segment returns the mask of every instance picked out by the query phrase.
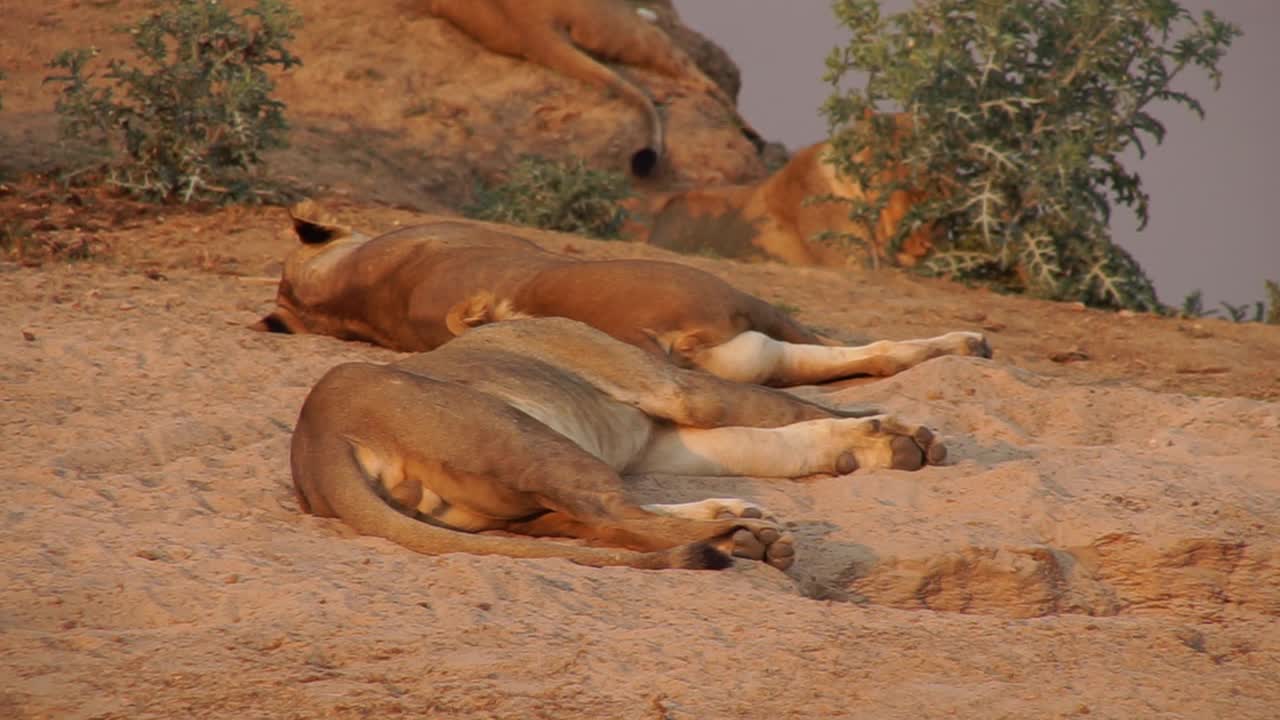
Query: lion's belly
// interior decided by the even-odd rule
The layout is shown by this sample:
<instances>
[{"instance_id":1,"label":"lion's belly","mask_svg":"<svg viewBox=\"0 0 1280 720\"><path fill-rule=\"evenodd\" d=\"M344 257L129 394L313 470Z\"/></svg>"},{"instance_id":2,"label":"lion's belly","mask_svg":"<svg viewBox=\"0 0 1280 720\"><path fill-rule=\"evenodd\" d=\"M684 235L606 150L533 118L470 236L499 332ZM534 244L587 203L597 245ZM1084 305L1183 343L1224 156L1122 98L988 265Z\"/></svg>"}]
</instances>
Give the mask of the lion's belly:
<instances>
[{"instance_id":1,"label":"lion's belly","mask_svg":"<svg viewBox=\"0 0 1280 720\"><path fill-rule=\"evenodd\" d=\"M554 395L529 394L507 400L511 405L530 415L572 441L584 450L605 462L619 472L641 454L648 444L653 430L653 421L643 411L621 403L591 388L575 388L567 392L562 386Z\"/></svg>"},{"instance_id":2,"label":"lion's belly","mask_svg":"<svg viewBox=\"0 0 1280 720\"><path fill-rule=\"evenodd\" d=\"M468 333L463 339L446 344L439 350L402 361L402 366L438 379L460 384L490 395L529 415L619 471L640 455L649 443L654 421L642 411L599 390L576 373L540 360L511 353L499 347L484 348L482 355L462 354L455 357L455 344L461 348L473 333ZM414 368L414 360L421 360L421 367Z\"/></svg>"}]
</instances>

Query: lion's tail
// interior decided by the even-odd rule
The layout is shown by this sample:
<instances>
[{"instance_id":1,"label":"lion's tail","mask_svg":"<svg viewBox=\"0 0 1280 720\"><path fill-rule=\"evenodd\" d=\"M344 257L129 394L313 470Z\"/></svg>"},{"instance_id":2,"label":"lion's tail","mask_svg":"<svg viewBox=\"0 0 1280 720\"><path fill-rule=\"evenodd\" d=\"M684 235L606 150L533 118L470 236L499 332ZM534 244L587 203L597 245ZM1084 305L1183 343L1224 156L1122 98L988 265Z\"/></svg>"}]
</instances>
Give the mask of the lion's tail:
<instances>
[{"instance_id":1,"label":"lion's tail","mask_svg":"<svg viewBox=\"0 0 1280 720\"><path fill-rule=\"evenodd\" d=\"M665 132L663 120L653 101L641 92L642 97L635 100L646 114L646 119L649 130L649 144L634 153L629 160L632 173L638 177L646 177L652 174L665 153Z\"/></svg>"},{"instance_id":2,"label":"lion's tail","mask_svg":"<svg viewBox=\"0 0 1280 720\"><path fill-rule=\"evenodd\" d=\"M417 552L429 555L438 555L458 552L481 555L500 555L519 558L564 558L580 564L592 566L623 566L644 569L724 569L733 563L728 556L706 542L692 543L657 552L639 552L621 549L588 547L531 538L481 535L447 529L413 519L395 510L377 494L346 441L334 438L324 442L325 448L309 447L295 448L295 452L317 452L326 457L316 457L306 464L306 470L327 475L321 478L310 478L298 485L322 489L323 499L331 511L362 534L384 538ZM295 461L294 474L303 469ZM310 505L303 493L304 505Z\"/></svg>"},{"instance_id":3,"label":"lion's tail","mask_svg":"<svg viewBox=\"0 0 1280 720\"><path fill-rule=\"evenodd\" d=\"M753 296L747 295L747 312L752 329L762 333L776 340L799 344L816 344L831 345L835 343L820 336L799 323L788 314L776 306Z\"/></svg>"}]
</instances>

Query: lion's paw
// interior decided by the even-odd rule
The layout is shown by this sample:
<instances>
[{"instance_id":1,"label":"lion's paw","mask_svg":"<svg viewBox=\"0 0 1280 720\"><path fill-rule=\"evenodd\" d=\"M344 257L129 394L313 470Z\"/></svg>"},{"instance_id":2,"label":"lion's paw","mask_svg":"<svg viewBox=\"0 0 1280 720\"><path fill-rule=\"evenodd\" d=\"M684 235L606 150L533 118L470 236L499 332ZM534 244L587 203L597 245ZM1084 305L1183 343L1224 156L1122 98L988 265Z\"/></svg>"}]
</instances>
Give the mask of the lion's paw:
<instances>
[{"instance_id":1,"label":"lion's paw","mask_svg":"<svg viewBox=\"0 0 1280 720\"><path fill-rule=\"evenodd\" d=\"M860 420L849 448L840 453L836 461L835 471L839 474L847 474L861 468L866 469L886 468L915 471L927 464L936 465L945 461L948 452L945 445L928 427L903 423L888 415L882 415Z\"/></svg>"},{"instance_id":2,"label":"lion's paw","mask_svg":"<svg viewBox=\"0 0 1280 720\"><path fill-rule=\"evenodd\" d=\"M756 519L743 518L743 524L726 540L731 546L724 549L735 557L765 562L780 570L787 570L795 561L794 537L770 515ZM756 506L751 510L759 510Z\"/></svg>"},{"instance_id":3,"label":"lion's paw","mask_svg":"<svg viewBox=\"0 0 1280 720\"><path fill-rule=\"evenodd\" d=\"M954 355L987 358L991 358L993 354L992 349L985 335L977 332L957 331L944 335L941 339L948 353Z\"/></svg>"}]
</instances>

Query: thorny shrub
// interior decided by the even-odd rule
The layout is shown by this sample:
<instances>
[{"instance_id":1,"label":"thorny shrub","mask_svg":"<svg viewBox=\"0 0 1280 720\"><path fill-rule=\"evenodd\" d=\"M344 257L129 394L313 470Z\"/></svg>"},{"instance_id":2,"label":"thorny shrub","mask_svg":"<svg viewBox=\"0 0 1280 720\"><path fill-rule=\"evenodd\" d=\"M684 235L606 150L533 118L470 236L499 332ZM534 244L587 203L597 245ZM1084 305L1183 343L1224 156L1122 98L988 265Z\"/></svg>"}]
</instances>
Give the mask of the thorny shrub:
<instances>
[{"instance_id":1,"label":"thorny shrub","mask_svg":"<svg viewBox=\"0 0 1280 720\"><path fill-rule=\"evenodd\" d=\"M66 49L48 65L64 72L45 79L62 85L56 108L61 117L63 138L90 144L111 159L108 180L133 193L151 199L189 201L199 196L241 201L254 196L248 172L266 150L285 146L284 104L270 96L275 87L265 68L276 66L286 70L301 62L285 47L301 20L284 0L260 0L236 14L215 0L163 0L154 11L135 26L118 30L130 34L139 65L112 58L100 84L88 69L99 50L92 48ZM123 148L124 158L114 157Z\"/></svg>"},{"instance_id":2,"label":"thorny shrub","mask_svg":"<svg viewBox=\"0 0 1280 720\"><path fill-rule=\"evenodd\" d=\"M1208 12L1196 19L1174 0L918 0L910 11L882 18L878 0L835 0L836 19L853 34L847 45L835 48L828 58L826 79L836 88L823 108L832 132L831 160L840 172L874 189L875 168L901 166L908 172L878 188L883 199L894 189L908 187L924 191L930 200L913 209L884 253L891 258L913 226L935 220L941 230L934 251L919 267L925 272L1055 299L1071 299L1102 307L1161 310L1153 286L1136 260L1112 242L1108 225L1113 203L1130 207L1145 226L1150 202L1138 174L1124 165L1123 155L1132 148L1145 155L1149 141L1162 142L1166 127L1149 111L1156 101L1183 106L1203 116L1201 103L1172 84L1189 66L1205 70L1216 89L1222 80L1218 64L1240 29ZM882 203L853 202L851 218L866 223L878 215ZM888 110L907 112L912 119L913 132L897 132ZM861 88L841 88L848 74L857 71L869 76ZM869 147L872 161L860 166L850 158Z\"/></svg>"},{"instance_id":3,"label":"thorny shrub","mask_svg":"<svg viewBox=\"0 0 1280 720\"><path fill-rule=\"evenodd\" d=\"M475 200L464 209L464 213L473 218L585 235L605 239L617 238L628 213L619 202L630 195L629 181L623 174L590 169L580 158L559 162L535 156L526 156L518 161L500 182L483 185L477 189Z\"/></svg>"}]
</instances>

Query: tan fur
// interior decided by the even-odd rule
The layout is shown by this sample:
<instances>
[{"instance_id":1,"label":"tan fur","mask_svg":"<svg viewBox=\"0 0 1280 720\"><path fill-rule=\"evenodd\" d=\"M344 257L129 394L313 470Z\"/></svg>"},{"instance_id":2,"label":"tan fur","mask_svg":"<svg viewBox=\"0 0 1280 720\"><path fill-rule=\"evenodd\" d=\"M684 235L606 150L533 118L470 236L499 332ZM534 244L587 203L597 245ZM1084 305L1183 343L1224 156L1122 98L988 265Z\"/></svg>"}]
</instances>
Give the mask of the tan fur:
<instances>
[{"instance_id":1,"label":"tan fur","mask_svg":"<svg viewBox=\"0 0 1280 720\"><path fill-rule=\"evenodd\" d=\"M434 349L472 327L506 318L556 316L576 319L681 366L702 368L727 379L775 385L810 383L864 374L888 375L944 354L991 356L984 337L976 333L952 333L932 339L842 347L821 339L772 305L736 289L711 274L681 264L639 260L585 261L544 251L523 238L466 221L445 221L403 228L370 240L330 221L324 225L308 218L327 220L321 208L302 203L291 212L302 244L286 258L274 311L255 325L255 329L294 333L314 333L367 341L405 352Z\"/></svg>"},{"instance_id":2,"label":"tan fur","mask_svg":"<svg viewBox=\"0 0 1280 720\"><path fill-rule=\"evenodd\" d=\"M428 0L428 10L447 20L490 51L527 60L610 91L628 101L644 113L648 129L647 143L632 155L632 171L641 177L651 173L664 152L664 131L661 116L647 92L587 53L624 64L649 69L674 78L693 92L710 94L732 107L732 103L663 32L637 14L633 7L622 0Z\"/></svg>"},{"instance_id":3,"label":"tan fur","mask_svg":"<svg viewBox=\"0 0 1280 720\"><path fill-rule=\"evenodd\" d=\"M511 320L479 328L439 349L384 366L353 362L333 368L312 389L296 423L291 452L292 473L303 510L341 519L362 533L382 537L427 554L459 552L527 557L561 557L591 565L704 569L724 567L728 552L787 568L795 558L790 536L752 504L731 497L691 504L638 506L625 497L622 472L793 477L874 467L913 469L945 459L945 449L928 430L886 417L845 418L782 392L676 368L581 323L561 318ZM577 538L606 548L473 534L484 531Z\"/></svg>"},{"instance_id":4,"label":"tan fur","mask_svg":"<svg viewBox=\"0 0 1280 720\"><path fill-rule=\"evenodd\" d=\"M868 253L856 244L849 248L815 239L823 231L846 233L860 240L880 262L886 245L911 207L923 199L922 194L903 190L894 191L873 229L850 220L848 203L806 203L807 198L834 195L872 201L876 199L851 180L837 176L832 165L823 159L831 147L825 142L810 146L796 153L784 167L760 183L752 185L700 188L652 198L649 227L637 223L630 226L634 238L681 252L711 252L731 258L769 258L796 265L842 266L862 260ZM911 233L891 261L910 267L931 250L935 229L924 225ZM892 172L900 179L904 171L886 171L884 181L888 181ZM871 154L866 150L855 160L865 163Z\"/></svg>"}]
</instances>

